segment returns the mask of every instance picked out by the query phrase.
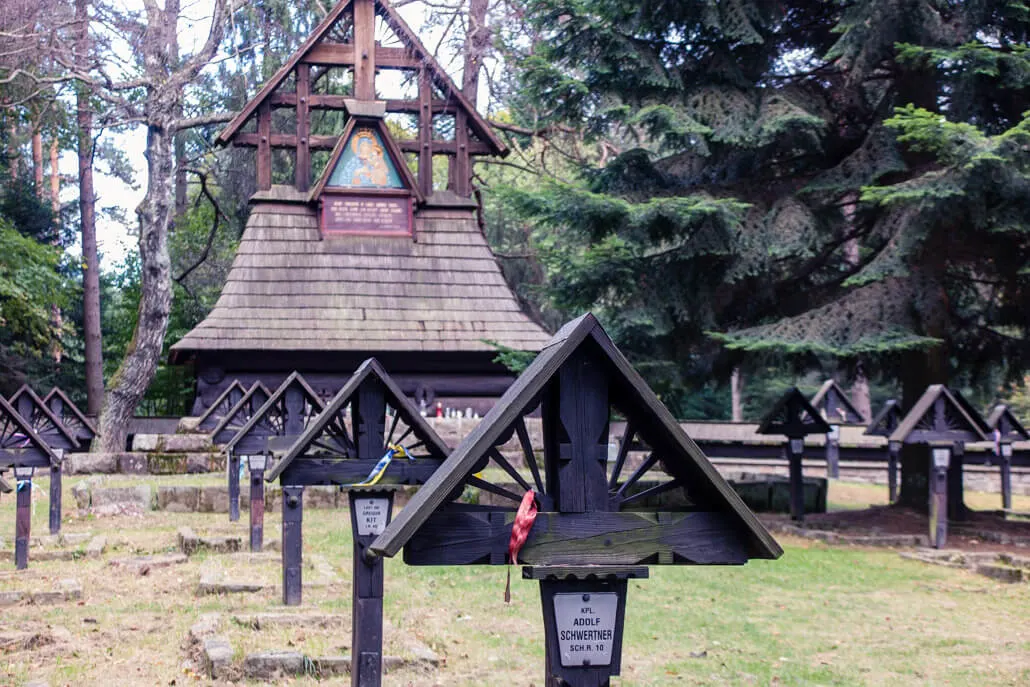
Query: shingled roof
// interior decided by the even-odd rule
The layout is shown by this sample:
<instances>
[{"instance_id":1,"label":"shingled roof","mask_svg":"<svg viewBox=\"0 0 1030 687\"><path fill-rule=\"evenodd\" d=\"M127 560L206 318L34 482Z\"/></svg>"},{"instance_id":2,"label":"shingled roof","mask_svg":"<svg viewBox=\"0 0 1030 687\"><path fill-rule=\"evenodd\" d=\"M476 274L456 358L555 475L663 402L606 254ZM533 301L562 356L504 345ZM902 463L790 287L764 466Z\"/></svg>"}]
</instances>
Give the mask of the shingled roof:
<instances>
[{"instance_id":1,"label":"shingled roof","mask_svg":"<svg viewBox=\"0 0 1030 687\"><path fill-rule=\"evenodd\" d=\"M258 203L254 205L226 284L215 307L205 320L172 347L172 362L191 352L236 350L370 352L385 351L492 351L487 339L518 350L539 350L551 337L521 311L469 209L423 210L415 221L416 240L357 235L321 240L316 209L305 203ZM275 188L281 194L294 189Z\"/></svg>"}]
</instances>

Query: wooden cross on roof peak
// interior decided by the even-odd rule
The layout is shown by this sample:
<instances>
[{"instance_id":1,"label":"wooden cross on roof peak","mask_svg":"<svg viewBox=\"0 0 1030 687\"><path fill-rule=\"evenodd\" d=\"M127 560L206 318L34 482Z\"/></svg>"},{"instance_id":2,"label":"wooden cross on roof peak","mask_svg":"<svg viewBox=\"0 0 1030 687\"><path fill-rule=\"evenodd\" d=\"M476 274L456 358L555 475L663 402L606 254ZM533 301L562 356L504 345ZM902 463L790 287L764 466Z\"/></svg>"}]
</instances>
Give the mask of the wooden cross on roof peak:
<instances>
[{"instance_id":1,"label":"wooden cross on roof peak","mask_svg":"<svg viewBox=\"0 0 1030 687\"><path fill-rule=\"evenodd\" d=\"M970 415L968 404L942 384L930 385L889 437L889 441L913 444L942 444L960 442L985 441L987 437L983 428L987 423L981 418L977 421L975 411Z\"/></svg>"},{"instance_id":2,"label":"wooden cross on roof peak","mask_svg":"<svg viewBox=\"0 0 1030 687\"><path fill-rule=\"evenodd\" d=\"M992 434L996 432L1000 441L1023 441L1030 440L1030 434L1012 412L1007 404L997 404L988 417L987 422Z\"/></svg>"},{"instance_id":3,"label":"wooden cross on roof peak","mask_svg":"<svg viewBox=\"0 0 1030 687\"><path fill-rule=\"evenodd\" d=\"M882 436L886 437L890 436L897 427L901 420L903 415L899 403L893 399L889 399L870 422L864 434L871 436Z\"/></svg>"},{"instance_id":4,"label":"wooden cross on roof peak","mask_svg":"<svg viewBox=\"0 0 1030 687\"><path fill-rule=\"evenodd\" d=\"M273 393L260 381L256 381L251 387L217 424L211 432L212 442L216 444L224 444L231 440L250 419L267 401Z\"/></svg>"},{"instance_id":5,"label":"wooden cross on roof peak","mask_svg":"<svg viewBox=\"0 0 1030 687\"><path fill-rule=\"evenodd\" d=\"M336 149L341 132L311 120L312 110L342 112L350 120L370 121L392 115L410 116L416 123L406 139L395 143L398 151L417 158L417 190L422 198L433 194L433 156L446 155L450 166L451 191L461 197L470 196L470 155L506 155L509 150L474 106L475 93L463 93L387 0L341 0L332 8L311 34L217 137L218 143L257 147L257 189L270 190L273 179L273 148L295 151L294 185L301 194L309 191L313 176L313 151ZM398 71L417 84L417 97L382 98L376 77L388 71ZM273 131L273 111L292 108L296 115L291 130ZM393 45L376 40L388 33ZM332 174L333 167L327 167L322 176Z\"/></svg>"},{"instance_id":6,"label":"wooden cross on roof peak","mask_svg":"<svg viewBox=\"0 0 1030 687\"><path fill-rule=\"evenodd\" d=\"M35 433L53 449L71 450L79 448L79 442L74 433L54 414L43 400L28 385L23 385L8 399L11 405L33 429Z\"/></svg>"},{"instance_id":7,"label":"wooden cross on roof peak","mask_svg":"<svg viewBox=\"0 0 1030 687\"><path fill-rule=\"evenodd\" d=\"M59 463L59 459L47 443L36 433L32 427L7 400L0 397L0 468L11 466L31 466L35 467L48 466Z\"/></svg>"},{"instance_id":8,"label":"wooden cross on roof peak","mask_svg":"<svg viewBox=\"0 0 1030 687\"><path fill-rule=\"evenodd\" d=\"M223 450L245 455L259 453L269 452L269 441L275 438L297 437L324 408L324 403L299 372L293 371L271 395L243 424L232 438L226 444Z\"/></svg>"}]
</instances>

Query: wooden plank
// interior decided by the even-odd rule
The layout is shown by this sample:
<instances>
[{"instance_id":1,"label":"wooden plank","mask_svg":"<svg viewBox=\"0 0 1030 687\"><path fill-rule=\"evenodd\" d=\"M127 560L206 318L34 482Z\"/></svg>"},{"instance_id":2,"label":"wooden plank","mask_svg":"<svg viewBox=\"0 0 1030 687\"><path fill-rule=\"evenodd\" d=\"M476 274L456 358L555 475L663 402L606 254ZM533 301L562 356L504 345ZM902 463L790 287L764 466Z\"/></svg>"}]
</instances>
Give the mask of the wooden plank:
<instances>
[{"instance_id":1,"label":"wooden plank","mask_svg":"<svg viewBox=\"0 0 1030 687\"><path fill-rule=\"evenodd\" d=\"M257 189L266 190L271 188L272 176L271 143L272 136L271 131L271 109L269 104L262 104L258 109L257 155L256 159L257 171ZM297 147L295 143L291 147Z\"/></svg>"},{"instance_id":2,"label":"wooden plank","mask_svg":"<svg viewBox=\"0 0 1030 687\"><path fill-rule=\"evenodd\" d=\"M298 145L296 151L295 178L295 184L298 190L303 192L309 189L311 178L311 164L309 136L310 132L310 116L309 109L310 87L310 66L306 64L299 64L296 69L296 95L297 99L296 120Z\"/></svg>"},{"instance_id":3,"label":"wooden plank","mask_svg":"<svg viewBox=\"0 0 1030 687\"><path fill-rule=\"evenodd\" d=\"M26 481L17 483L16 506L15 549L14 556L16 569L22 570L27 568L31 530L31 503L32 481L27 479Z\"/></svg>"},{"instance_id":4,"label":"wooden plank","mask_svg":"<svg viewBox=\"0 0 1030 687\"><path fill-rule=\"evenodd\" d=\"M251 470L250 475L250 552L260 552L263 547L264 499L264 489L263 470Z\"/></svg>"},{"instance_id":5,"label":"wooden plank","mask_svg":"<svg viewBox=\"0 0 1030 687\"><path fill-rule=\"evenodd\" d=\"M229 452L227 461L228 481L229 511L229 518L230 522L235 522L239 520L240 482L240 474L241 458L234 452Z\"/></svg>"},{"instance_id":6,"label":"wooden plank","mask_svg":"<svg viewBox=\"0 0 1030 687\"><path fill-rule=\"evenodd\" d=\"M432 158L433 154L432 137L432 82L428 69L424 68L419 74L418 89L419 98L418 127L418 139L414 151L418 157L418 179L419 187L423 195L427 197L433 192L433 185ZM403 141L400 145L402 151L409 152Z\"/></svg>"},{"instance_id":7,"label":"wooden plank","mask_svg":"<svg viewBox=\"0 0 1030 687\"><path fill-rule=\"evenodd\" d=\"M302 459L294 462L281 473L281 481L286 484L309 485L343 485L355 483L365 479L375 466L377 461L342 460L332 461L325 461L310 459ZM428 459L419 459L414 461L401 460L392 462L380 480L380 484L421 484L428 480L443 461Z\"/></svg>"},{"instance_id":8,"label":"wooden plank","mask_svg":"<svg viewBox=\"0 0 1030 687\"><path fill-rule=\"evenodd\" d=\"M60 533L61 526L62 506L62 481L63 455L61 455L62 460L50 466L49 507L49 530L50 534L55 535Z\"/></svg>"},{"instance_id":9,"label":"wooden plank","mask_svg":"<svg viewBox=\"0 0 1030 687\"><path fill-rule=\"evenodd\" d=\"M707 565L718 564L743 564L748 560L747 543L741 542L731 516L716 512L670 513L663 514L636 512L554 513L540 512L519 555L519 562L536 565L634 565L651 562L664 552L671 555L677 563ZM454 511L444 507L432 515L404 548L404 561L411 565L458 565L486 563L500 555L501 562L507 550L514 513Z\"/></svg>"},{"instance_id":10,"label":"wooden plank","mask_svg":"<svg viewBox=\"0 0 1030 687\"><path fill-rule=\"evenodd\" d=\"M281 542L283 586L283 605L294 606L302 604L302 542L303 486L284 485L282 489L282 538Z\"/></svg>"},{"instance_id":11,"label":"wooden plank","mask_svg":"<svg viewBox=\"0 0 1030 687\"><path fill-rule=\"evenodd\" d=\"M359 100L375 100L375 91L376 48L374 33L374 26L375 14L373 0L352 0L353 11L354 41L354 95Z\"/></svg>"},{"instance_id":12,"label":"wooden plank","mask_svg":"<svg viewBox=\"0 0 1030 687\"><path fill-rule=\"evenodd\" d=\"M270 133L267 138L268 145L272 148L287 149L297 148L298 142L296 135L292 134ZM309 148L316 150L333 150L338 140L337 136L311 135L309 139ZM256 146L260 149L264 142L260 133L256 134L245 133L237 135L233 140L234 146L251 147ZM270 181L268 186L262 190L268 190L271 186Z\"/></svg>"},{"instance_id":13,"label":"wooden plank","mask_svg":"<svg viewBox=\"0 0 1030 687\"><path fill-rule=\"evenodd\" d=\"M446 141L432 140L432 153L435 155L455 155L458 151L457 143L453 141ZM397 144L401 151L406 152L420 153L424 148L424 142L420 141L398 141ZM469 142L467 148L469 155L487 155L491 154L489 147L484 144L477 142Z\"/></svg>"}]
</instances>

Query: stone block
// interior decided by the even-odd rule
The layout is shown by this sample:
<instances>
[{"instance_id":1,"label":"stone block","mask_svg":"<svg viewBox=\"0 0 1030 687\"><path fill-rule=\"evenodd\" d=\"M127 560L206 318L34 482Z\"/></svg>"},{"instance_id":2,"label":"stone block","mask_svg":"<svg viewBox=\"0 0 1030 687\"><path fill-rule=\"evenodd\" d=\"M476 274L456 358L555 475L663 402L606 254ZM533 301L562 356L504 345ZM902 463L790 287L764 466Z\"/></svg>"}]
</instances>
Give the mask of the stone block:
<instances>
[{"instance_id":1,"label":"stone block","mask_svg":"<svg viewBox=\"0 0 1030 687\"><path fill-rule=\"evenodd\" d=\"M119 514L150 511L152 503L152 494L150 485L140 485L133 487L116 487L94 488L91 493L91 507L95 514L102 515Z\"/></svg>"},{"instance_id":2,"label":"stone block","mask_svg":"<svg viewBox=\"0 0 1030 687\"><path fill-rule=\"evenodd\" d=\"M1023 569L1012 567L1002 564L978 564L975 569L977 573L1005 583L1017 583L1023 581Z\"/></svg>"},{"instance_id":3,"label":"stone block","mask_svg":"<svg viewBox=\"0 0 1030 687\"><path fill-rule=\"evenodd\" d=\"M138 433L133 436L131 447L134 452L151 452L158 450L160 435L154 434L142 434Z\"/></svg>"},{"instance_id":4,"label":"stone block","mask_svg":"<svg viewBox=\"0 0 1030 687\"><path fill-rule=\"evenodd\" d=\"M335 614L317 613L298 613L283 612L279 613L262 613L233 615L232 620L237 624L255 630L259 630L280 627L317 627L324 628L347 625L350 621L344 616Z\"/></svg>"},{"instance_id":5,"label":"stone block","mask_svg":"<svg viewBox=\"0 0 1030 687\"><path fill-rule=\"evenodd\" d=\"M195 417L182 417L177 426L177 433L188 433L197 431L200 420L200 416Z\"/></svg>"},{"instance_id":6,"label":"stone block","mask_svg":"<svg viewBox=\"0 0 1030 687\"><path fill-rule=\"evenodd\" d=\"M159 486L157 490L157 509L172 512L195 512L199 509L200 499L200 488L193 486Z\"/></svg>"},{"instance_id":7,"label":"stone block","mask_svg":"<svg viewBox=\"0 0 1030 687\"><path fill-rule=\"evenodd\" d=\"M337 656L327 656L312 658L312 662L316 675L323 677L334 675L341 675L349 673L351 660L349 656L343 655Z\"/></svg>"},{"instance_id":8,"label":"stone block","mask_svg":"<svg viewBox=\"0 0 1030 687\"><path fill-rule=\"evenodd\" d=\"M77 580L73 578L67 578L59 581L57 589L62 593L64 601L80 600L82 597L83 589L81 583Z\"/></svg>"},{"instance_id":9,"label":"stone block","mask_svg":"<svg viewBox=\"0 0 1030 687\"><path fill-rule=\"evenodd\" d=\"M161 442L161 450L169 452L176 452L193 453L200 452L209 453L213 451L213 447L210 435L206 434L172 434L170 435L160 435Z\"/></svg>"},{"instance_id":10,"label":"stone block","mask_svg":"<svg viewBox=\"0 0 1030 687\"><path fill-rule=\"evenodd\" d=\"M197 510L201 512L220 513L228 513L229 509L229 498L227 486L206 486L199 488L199 501ZM246 501L241 494L241 509Z\"/></svg>"},{"instance_id":11,"label":"stone block","mask_svg":"<svg viewBox=\"0 0 1030 687\"><path fill-rule=\"evenodd\" d=\"M122 454L112 453L73 453L67 455L65 459L65 474L88 474L92 473L111 474L118 472L118 457Z\"/></svg>"},{"instance_id":12,"label":"stone block","mask_svg":"<svg viewBox=\"0 0 1030 687\"><path fill-rule=\"evenodd\" d=\"M172 554L164 554L149 556L142 556L111 560L110 565L117 567L124 567L140 575L145 575L149 573L151 569L167 567L188 562L188 556L183 553L176 553Z\"/></svg>"},{"instance_id":13,"label":"stone block","mask_svg":"<svg viewBox=\"0 0 1030 687\"><path fill-rule=\"evenodd\" d=\"M177 540L180 551L187 556L191 555L199 549L200 543L200 539L192 529L186 525L178 529L177 534Z\"/></svg>"},{"instance_id":14,"label":"stone block","mask_svg":"<svg viewBox=\"0 0 1030 687\"><path fill-rule=\"evenodd\" d=\"M209 571L202 574L197 590L197 595L241 593L261 592L267 585L257 580L250 580L243 578L225 578L218 573Z\"/></svg>"},{"instance_id":15,"label":"stone block","mask_svg":"<svg viewBox=\"0 0 1030 687\"><path fill-rule=\"evenodd\" d=\"M48 590L34 590L30 592L28 597L31 603L38 605L44 605L69 601L79 600L82 596L82 588L81 583L74 579L61 579L55 588Z\"/></svg>"},{"instance_id":16,"label":"stone block","mask_svg":"<svg viewBox=\"0 0 1030 687\"><path fill-rule=\"evenodd\" d=\"M247 655L244 660L243 668L244 676L252 679L269 680L302 674L304 670L304 657L300 652L282 651L267 651Z\"/></svg>"},{"instance_id":17,"label":"stone block","mask_svg":"<svg viewBox=\"0 0 1030 687\"><path fill-rule=\"evenodd\" d=\"M205 474L209 472L217 471L216 464L217 455L205 453L191 453L186 455L186 474Z\"/></svg>"},{"instance_id":18,"label":"stone block","mask_svg":"<svg viewBox=\"0 0 1030 687\"><path fill-rule=\"evenodd\" d=\"M218 630L220 626L220 615L217 613L206 613L200 615L197 620L191 627L189 631L190 640L195 643L199 643L205 638L214 635Z\"/></svg>"},{"instance_id":19,"label":"stone block","mask_svg":"<svg viewBox=\"0 0 1030 687\"><path fill-rule=\"evenodd\" d=\"M103 554L106 549L107 544L107 540L105 536L100 535L92 538L87 545L85 551L87 558L98 558Z\"/></svg>"},{"instance_id":20,"label":"stone block","mask_svg":"<svg viewBox=\"0 0 1030 687\"><path fill-rule=\"evenodd\" d=\"M25 595L20 591L0 591L0 607L9 606L14 605L22 601Z\"/></svg>"},{"instance_id":21,"label":"stone block","mask_svg":"<svg viewBox=\"0 0 1030 687\"><path fill-rule=\"evenodd\" d=\"M76 546L90 541L93 537L92 532L82 532L80 533L61 533L58 537L58 544L64 546Z\"/></svg>"},{"instance_id":22,"label":"stone block","mask_svg":"<svg viewBox=\"0 0 1030 687\"><path fill-rule=\"evenodd\" d=\"M187 470L188 458L186 454L154 453L147 453L148 471L152 474L164 475L169 474L185 474Z\"/></svg>"},{"instance_id":23,"label":"stone block","mask_svg":"<svg viewBox=\"0 0 1030 687\"><path fill-rule=\"evenodd\" d=\"M228 640L221 636L211 636L202 640L202 648L205 670L212 679L221 679L228 676L232 667L232 648Z\"/></svg>"},{"instance_id":24,"label":"stone block","mask_svg":"<svg viewBox=\"0 0 1030 687\"><path fill-rule=\"evenodd\" d=\"M127 453L118 455L118 472L125 474L148 474L149 470L149 463L146 455L142 453Z\"/></svg>"}]
</instances>

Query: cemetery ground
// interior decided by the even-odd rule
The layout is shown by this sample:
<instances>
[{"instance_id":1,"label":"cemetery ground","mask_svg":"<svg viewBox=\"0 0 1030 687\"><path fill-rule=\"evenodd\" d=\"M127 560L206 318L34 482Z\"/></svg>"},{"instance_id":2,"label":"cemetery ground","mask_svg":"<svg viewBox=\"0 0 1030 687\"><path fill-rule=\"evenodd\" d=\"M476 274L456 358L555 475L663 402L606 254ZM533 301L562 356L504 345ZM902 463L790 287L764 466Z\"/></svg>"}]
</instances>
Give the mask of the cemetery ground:
<instances>
[{"instance_id":1,"label":"cemetery ground","mask_svg":"<svg viewBox=\"0 0 1030 687\"><path fill-rule=\"evenodd\" d=\"M350 521L345 509L304 508L304 604L290 609L281 605L279 554L197 552L187 559L178 556L177 531L186 525L199 535L232 534L247 542L247 512L231 524L225 514L154 511L105 517L77 515L71 489L81 479L65 478L65 548L47 540L46 478L35 481L32 533L45 541L32 549L28 570L15 571L10 558L14 531L14 495L0 497L0 669L0 684L100 684L151 685L258 682L244 675L248 656L264 651L297 652L308 674L290 678L294 684L349 684L349 675L328 673L333 662L318 659L349 655L351 576ZM630 581L621 685L720 684L969 684L1030 685L1030 583L1006 584L960 568L936 566L902 558L896 550L834 545L776 534L786 552L779 561L755 561L741 567L651 567L651 579ZM520 579L520 568L513 567L512 604L503 604L504 567L409 567L397 559L386 561L385 654L390 657L384 685L540 685L544 657L538 584ZM222 678L213 682L205 673L199 644L190 639L191 629L205 625L231 646L231 662ZM885 502L885 487L832 482L829 495L830 509L854 509ZM108 477L104 485L220 484L217 476ZM200 580L214 577L260 586L259 591L199 595ZM279 538L278 505L265 515L265 542ZM995 508L998 495L970 493L966 503L975 508ZM100 536L107 540L102 554L90 558L84 550ZM1014 508L1030 511L1030 497L1016 496ZM49 551L66 551L67 560L42 560ZM147 562L117 565L135 557L167 555ZM81 595L61 581L70 579L81 585Z\"/></svg>"}]
</instances>

